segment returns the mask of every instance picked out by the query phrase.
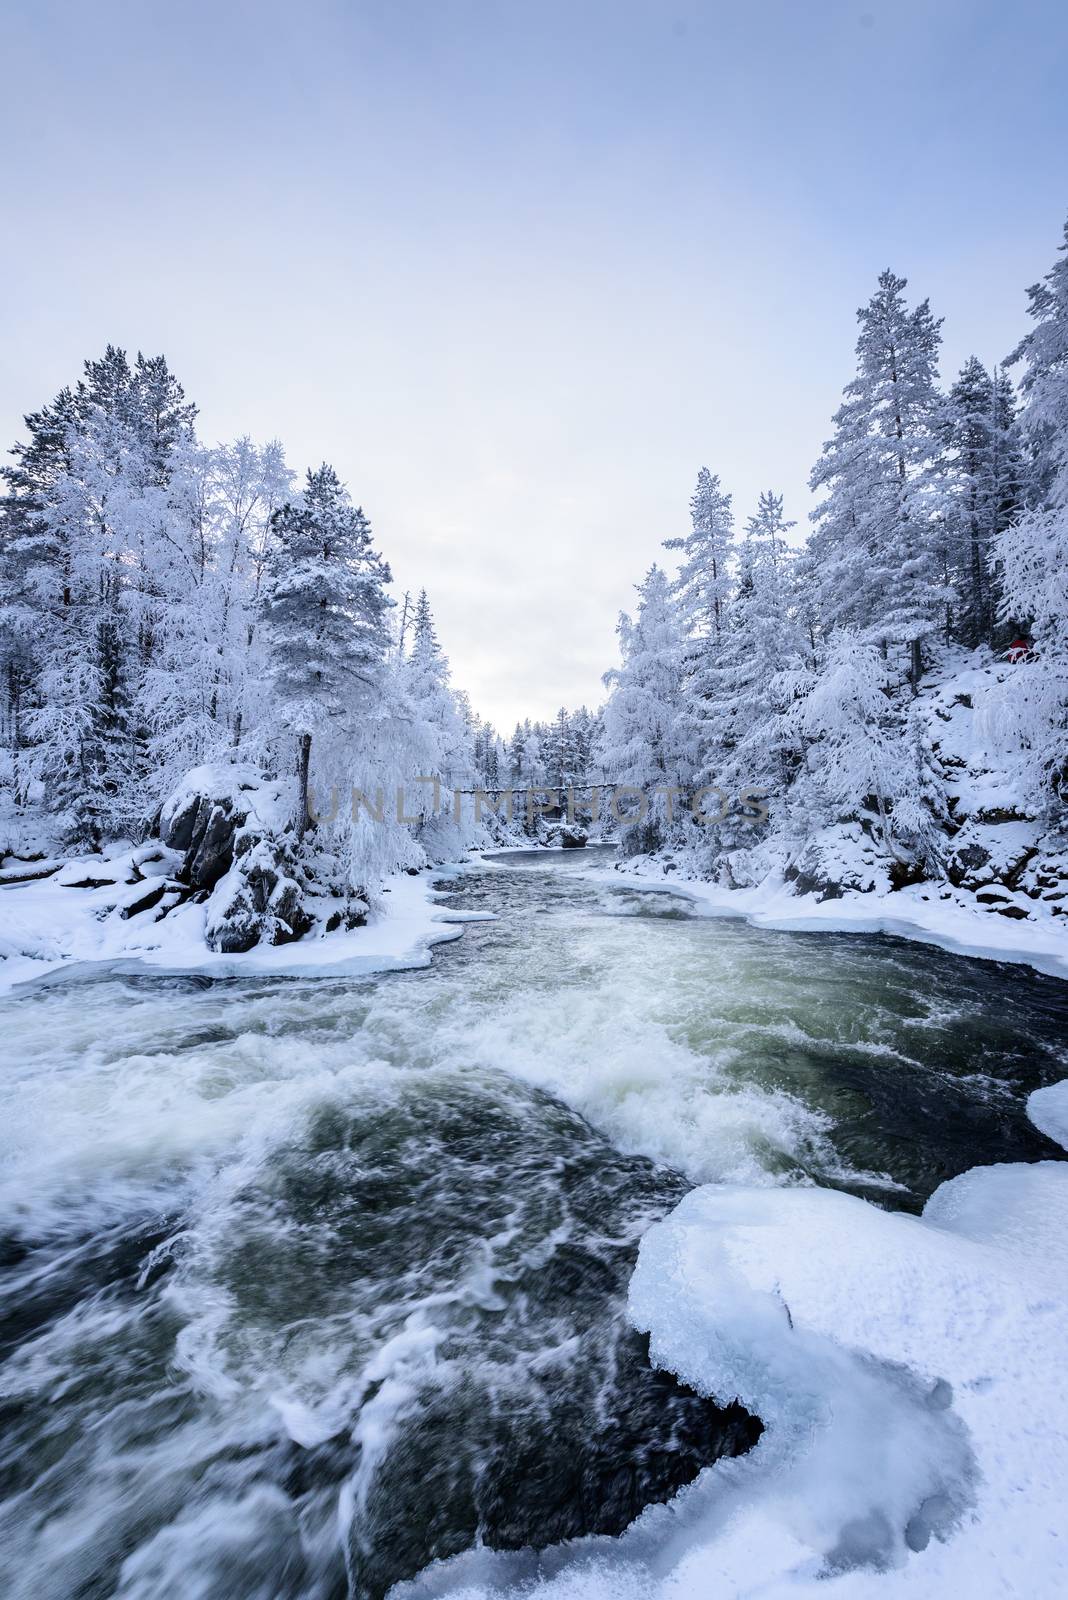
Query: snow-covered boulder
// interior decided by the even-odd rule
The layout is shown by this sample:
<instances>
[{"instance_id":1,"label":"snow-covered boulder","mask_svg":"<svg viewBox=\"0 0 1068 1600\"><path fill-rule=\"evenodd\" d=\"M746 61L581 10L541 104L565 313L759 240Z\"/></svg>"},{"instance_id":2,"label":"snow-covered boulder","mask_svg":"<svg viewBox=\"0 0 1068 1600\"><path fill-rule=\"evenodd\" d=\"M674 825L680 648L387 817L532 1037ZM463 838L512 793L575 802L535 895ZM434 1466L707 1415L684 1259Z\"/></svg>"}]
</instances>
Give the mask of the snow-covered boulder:
<instances>
[{"instance_id":1,"label":"snow-covered boulder","mask_svg":"<svg viewBox=\"0 0 1068 1600\"><path fill-rule=\"evenodd\" d=\"M296 940L312 928L314 920L304 907L305 882L291 843L287 839L254 838L246 826L238 837L238 858L215 888L207 907L204 932L211 948L222 953L244 952L261 943L277 945Z\"/></svg>"},{"instance_id":2,"label":"snow-covered boulder","mask_svg":"<svg viewBox=\"0 0 1068 1600\"><path fill-rule=\"evenodd\" d=\"M295 780L266 779L257 769L246 765L215 764L192 769L163 804L160 816L160 839L167 848L184 853L179 876L195 890L212 890L231 869L235 855L237 833L247 829L254 838L281 835L290 823L295 805Z\"/></svg>"},{"instance_id":3,"label":"snow-covered boulder","mask_svg":"<svg viewBox=\"0 0 1068 1600\"><path fill-rule=\"evenodd\" d=\"M219 764L192 769L165 802L160 813L160 836L164 850L182 853L177 877L194 891L210 894L205 915L205 936L212 949L225 953L243 952L260 943L280 944L302 937L316 921L304 904L309 885L304 867L298 859L292 827L296 798L294 780L268 778L252 766Z\"/></svg>"},{"instance_id":4,"label":"snow-covered boulder","mask_svg":"<svg viewBox=\"0 0 1068 1600\"><path fill-rule=\"evenodd\" d=\"M891 886L889 879L889 862L884 851L877 849L871 838L859 822L847 822L824 829L807 843L793 862L785 868L784 875L799 895L813 894L821 900L841 899L847 892L862 893L887 893Z\"/></svg>"},{"instance_id":5,"label":"snow-covered boulder","mask_svg":"<svg viewBox=\"0 0 1068 1600\"><path fill-rule=\"evenodd\" d=\"M974 891L996 883L1014 891L1020 886L1025 870L1038 853L1040 830L1034 822L1018 820L990 822L969 819L954 837L945 872L953 885Z\"/></svg>"}]
</instances>

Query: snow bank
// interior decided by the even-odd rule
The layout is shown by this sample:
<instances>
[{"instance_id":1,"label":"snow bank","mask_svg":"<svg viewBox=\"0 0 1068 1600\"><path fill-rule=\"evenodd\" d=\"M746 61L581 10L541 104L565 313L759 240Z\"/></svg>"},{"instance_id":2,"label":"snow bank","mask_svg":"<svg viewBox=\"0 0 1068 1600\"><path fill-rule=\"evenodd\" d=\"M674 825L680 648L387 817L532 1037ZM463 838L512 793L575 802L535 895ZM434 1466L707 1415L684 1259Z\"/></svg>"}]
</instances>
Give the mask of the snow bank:
<instances>
[{"instance_id":1,"label":"snow bank","mask_svg":"<svg viewBox=\"0 0 1068 1600\"><path fill-rule=\"evenodd\" d=\"M707 1597L712 1569L718 1593L1015 1594L1051 1597L1068 1591L1068 1543L1061 1535L1068 1482L1068 1403L1063 1384L1064 1330L1068 1320L1063 1241L1068 1224L1068 1162L977 1168L937 1190L921 1219L882 1212L861 1200L828 1190L698 1189L644 1238L631 1287L631 1318L650 1333L653 1358L702 1391L723 1399L738 1396L769 1423L758 1449L725 1478L714 1515L725 1536L683 1557L672 1594Z\"/></svg>"},{"instance_id":2,"label":"snow bank","mask_svg":"<svg viewBox=\"0 0 1068 1600\"><path fill-rule=\"evenodd\" d=\"M736 889L668 874L654 861L644 860L630 868L643 890L664 890L691 900L700 916L742 916L756 926L785 931L823 931L890 934L937 946L956 954L1026 964L1051 976L1068 977L1068 918L1016 921L1000 919L935 884L920 884L885 895L845 892L841 898L821 901L811 896L798 896L782 878L770 878L754 888ZM620 882L613 868L605 868L604 881Z\"/></svg>"},{"instance_id":3,"label":"snow bank","mask_svg":"<svg viewBox=\"0 0 1068 1600\"><path fill-rule=\"evenodd\" d=\"M404 1594L488 1600L511 1581L539 1600L835 1600L932 1600L936 1596L1021 1596L1049 1600L1068 1592L1068 1543L1062 1533L1068 1479L1068 1403L1062 1378L1068 1303L1060 1241L1068 1226L1068 1162L978 1168L938 1190L919 1220L828 1189L708 1186L695 1190L644 1236L630 1289L630 1317L650 1335L652 1359L722 1402L738 1397L766 1420L766 1432L749 1455L711 1466L666 1506L650 1506L619 1540L591 1539L529 1559L525 1566L483 1550L430 1569Z\"/></svg>"},{"instance_id":4,"label":"snow bank","mask_svg":"<svg viewBox=\"0 0 1068 1600\"><path fill-rule=\"evenodd\" d=\"M1068 1080L1033 1091L1027 1101L1027 1112L1030 1119L1041 1132L1068 1149Z\"/></svg>"},{"instance_id":5,"label":"snow bank","mask_svg":"<svg viewBox=\"0 0 1068 1600\"><path fill-rule=\"evenodd\" d=\"M432 883L441 873L401 874L389 880L379 894L367 925L279 946L258 946L243 954L220 954L208 949L205 938L206 904L187 903L173 908L162 921L153 921L151 911L126 919L122 913L146 891L146 882L132 880L131 863L144 850L119 856L79 858L53 877L0 889L0 992L56 971L102 964L124 968L133 965L169 972L200 973L215 977L350 975L426 966L433 945L459 936L465 915L438 908ZM138 871L147 877L151 866L142 861ZM72 887L88 881L98 887Z\"/></svg>"}]
</instances>

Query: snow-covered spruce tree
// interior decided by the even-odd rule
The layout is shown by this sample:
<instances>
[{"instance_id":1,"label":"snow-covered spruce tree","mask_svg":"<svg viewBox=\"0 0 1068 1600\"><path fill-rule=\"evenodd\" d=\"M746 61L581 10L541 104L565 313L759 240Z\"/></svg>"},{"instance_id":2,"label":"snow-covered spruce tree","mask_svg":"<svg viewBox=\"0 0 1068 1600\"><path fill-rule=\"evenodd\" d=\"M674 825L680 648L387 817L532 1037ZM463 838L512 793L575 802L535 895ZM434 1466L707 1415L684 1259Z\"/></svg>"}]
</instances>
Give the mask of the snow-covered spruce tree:
<instances>
[{"instance_id":1,"label":"snow-covered spruce tree","mask_svg":"<svg viewBox=\"0 0 1068 1600\"><path fill-rule=\"evenodd\" d=\"M1068 489L1068 224L1066 220L1058 259L1043 280L1028 289L1028 312L1035 325L1021 341L1009 360L1009 364L1025 363L1020 385L1025 402L1023 429L1035 461L1029 488L1029 503L1033 506L1063 505Z\"/></svg>"},{"instance_id":2,"label":"snow-covered spruce tree","mask_svg":"<svg viewBox=\"0 0 1068 1600\"><path fill-rule=\"evenodd\" d=\"M679 800L669 792L686 788L692 775L692 753L685 720L682 684L685 644L671 584L663 571L655 564L638 587L639 604L634 620L622 613L618 627L622 665L604 677L610 693L604 708L599 757L610 784L638 789L648 798L648 813L620 826L621 847L627 854L654 850L683 831Z\"/></svg>"},{"instance_id":3,"label":"snow-covered spruce tree","mask_svg":"<svg viewBox=\"0 0 1068 1600\"><path fill-rule=\"evenodd\" d=\"M144 671L156 648L163 601L159 579L162 552L173 537L175 463L191 443L194 412L161 357L128 361L123 351L110 347L99 361L87 362L80 382L26 420L30 438L14 447L15 465L6 469L2 579L10 686L20 706L17 788L37 778L51 812L64 817L67 834L88 843L137 828L143 819L151 759L140 704Z\"/></svg>"},{"instance_id":4,"label":"snow-covered spruce tree","mask_svg":"<svg viewBox=\"0 0 1068 1600\"><path fill-rule=\"evenodd\" d=\"M789 716L796 697L811 681L812 660L805 633L797 614L794 556L786 537L793 523L784 518L782 497L767 490L761 494L756 513L748 520L738 560L738 582L720 647L701 671L702 702L691 703L691 718L698 734L697 785L717 787L721 794L721 821L705 826L701 853L708 867L718 855L754 843L754 803L739 798L757 792L772 811L781 807L800 759L799 739Z\"/></svg>"},{"instance_id":5,"label":"snow-covered spruce tree","mask_svg":"<svg viewBox=\"0 0 1068 1600\"><path fill-rule=\"evenodd\" d=\"M883 647L896 644L908 646L908 670L914 686L922 673L924 641L943 626L948 595L944 577L938 395L936 379L941 323L932 317L927 300L909 312L902 295L907 281L886 270L869 304L858 311L857 371L834 418L835 430L810 478L812 489L828 491L812 515L811 561L818 577L823 628L848 626Z\"/></svg>"},{"instance_id":6,"label":"snow-covered spruce tree","mask_svg":"<svg viewBox=\"0 0 1068 1600\"><path fill-rule=\"evenodd\" d=\"M146 524L157 525L162 491L154 487L146 494L136 438L115 411L90 410L68 441L66 465L50 485L37 520L47 527L61 557L61 572L40 566L31 575L40 601L58 583L61 603L38 608L39 650L36 678L37 704L25 722L32 744L27 766L43 782L50 811L63 816L66 836L91 845L136 830L146 810L143 789L148 770L145 739L135 716L143 662L154 638L153 620L158 605L145 570Z\"/></svg>"},{"instance_id":7,"label":"snow-covered spruce tree","mask_svg":"<svg viewBox=\"0 0 1068 1600\"><path fill-rule=\"evenodd\" d=\"M1031 502L998 541L1003 618L1016 629L1032 629L1037 659L1018 665L994 703L995 723L1006 742L1018 749L1023 781L1039 805L1049 807L1062 824L1068 812L1068 222L1059 258L1042 282L1029 289L1029 312L1036 324L1012 356L1026 364L1020 386L1027 401L1020 421L1033 458Z\"/></svg>"},{"instance_id":8,"label":"snow-covered spruce tree","mask_svg":"<svg viewBox=\"0 0 1068 1600\"><path fill-rule=\"evenodd\" d=\"M210 556L220 575L216 635L219 643L212 669L211 716L229 728L234 748L240 747L244 726L263 716L257 698L262 692L263 673L256 640L257 611L269 533L275 513L291 495L293 475L286 463L282 444L275 439L260 448L244 436L231 445L221 445L207 453L204 495L213 539Z\"/></svg>"},{"instance_id":9,"label":"snow-covered spruce tree","mask_svg":"<svg viewBox=\"0 0 1068 1600\"><path fill-rule=\"evenodd\" d=\"M546 780L551 787L561 789L576 782L579 770L578 752L570 717L566 707L560 707L549 731L548 738L542 749L542 757Z\"/></svg>"},{"instance_id":10,"label":"snow-covered spruce tree","mask_svg":"<svg viewBox=\"0 0 1068 1600\"><path fill-rule=\"evenodd\" d=\"M996 569L999 538L1020 509L1024 484L1024 470L1011 383L998 367L990 374L974 355L965 363L944 404L940 432L947 455L946 543L948 578L957 599L951 619L952 634L970 647L992 642L999 608Z\"/></svg>"},{"instance_id":11,"label":"snow-covered spruce tree","mask_svg":"<svg viewBox=\"0 0 1068 1600\"><path fill-rule=\"evenodd\" d=\"M686 536L665 541L665 548L684 552L674 586L684 627L693 635L716 643L726 624L731 587L730 564L734 535L731 495L722 489L719 478L703 467L699 472L695 491L690 501L691 530Z\"/></svg>"},{"instance_id":12,"label":"snow-covered spruce tree","mask_svg":"<svg viewBox=\"0 0 1068 1600\"><path fill-rule=\"evenodd\" d=\"M450 685L449 663L439 642L426 591L421 589L409 626L410 648L401 668L401 681L412 719L410 769L401 778L410 792L406 812L421 819L418 832L431 859L442 859L454 791L472 787L476 777L474 761L474 716L469 719ZM426 780L438 781L438 803L435 811L433 783Z\"/></svg>"},{"instance_id":13,"label":"snow-covered spruce tree","mask_svg":"<svg viewBox=\"0 0 1068 1600\"><path fill-rule=\"evenodd\" d=\"M691 532L686 538L665 541L665 548L683 551L681 566L671 588L684 641L681 668L683 707L679 739L691 752L699 771L702 767L702 753L708 753L707 769L722 710L716 671L730 633L730 610L733 596L734 526L731 495L722 489L719 478L702 467L691 503Z\"/></svg>"},{"instance_id":14,"label":"snow-covered spruce tree","mask_svg":"<svg viewBox=\"0 0 1068 1600\"><path fill-rule=\"evenodd\" d=\"M888 693L894 680L880 648L846 629L831 635L822 668L788 715L805 749L805 765L790 799L796 811L804 811L809 837L825 824L854 818L862 821L876 843L898 867L923 869L937 866L939 832L936 824L944 803L931 778L918 727L896 709Z\"/></svg>"},{"instance_id":15,"label":"snow-covered spruce tree","mask_svg":"<svg viewBox=\"0 0 1068 1600\"><path fill-rule=\"evenodd\" d=\"M513 783L521 777L523 772L523 766L524 746L527 735L522 724L517 720L513 734L508 743L508 773ZM529 718L527 727L529 730Z\"/></svg>"},{"instance_id":16,"label":"snow-covered spruce tree","mask_svg":"<svg viewBox=\"0 0 1068 1600\"><path fill-rule=\"evenodd\" d=\"M361 719L373 711L383 691L389 636L387 626L389 568L372 546L371 527L361 508L355 507L333 468L326 464L308 474L303 494L282 506L274 516L264 560L260 604L260 620L267 668L281 725L296 738L298 787L297 836L303 837L309 822L308 786L313 738L325 729L358 731Z\"/></svg>"},{"instance_id":17,"label":"snow-covered spruce tree","mask_svg":"<svg viewBox=\"0 0 1068 1600\"><path fill-rule=\"evenodd\" d=\"M596 720L587 707L583 705L571 716L571 728L574 753L574 775L576 783L585 785L591 781L591 775L596 727Z\"/></svg>"}]
</instances>

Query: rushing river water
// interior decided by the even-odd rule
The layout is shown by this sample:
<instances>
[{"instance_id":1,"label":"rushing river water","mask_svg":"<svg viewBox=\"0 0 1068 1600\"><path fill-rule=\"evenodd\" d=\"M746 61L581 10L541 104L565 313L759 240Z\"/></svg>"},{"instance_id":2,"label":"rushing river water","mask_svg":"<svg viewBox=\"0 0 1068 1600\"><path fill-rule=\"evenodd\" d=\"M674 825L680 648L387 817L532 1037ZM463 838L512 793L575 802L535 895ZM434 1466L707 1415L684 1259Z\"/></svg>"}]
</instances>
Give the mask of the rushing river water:
<instances>
[{"instance_id":1,"label":"rushing river water","mask_svg":"<svg viewBox=\"0 0 1068 1600\"><path fill-rule=\"evenodd\" d=\"M942 1180L977 1164L1060 1156L1023 1114L1028 1091L1065 1076L1068 990L1054 979L879 937L781 934L692 915L685 900L598 879L592 854L492 860L448 881L450 904L495 916L472 924L424 970L363 980L218 981L108 976L35 988L1 1007L7 1062L1 1080L0 1572L4 1594L41 1600L377 1597L404 1579L406 1593L448 1592L449 1569L416 1579L428 1563L472 1547L535 1551L582 1534L618 1534L647 1503L666 1500L712 1460L749 1449L761 1425L737 1406L722 1410L649 1366L646 1343L625 1322L625 1293L642 1232L697 1182L821 1183L914 1211Z\"/></svg>"}]
</instances>

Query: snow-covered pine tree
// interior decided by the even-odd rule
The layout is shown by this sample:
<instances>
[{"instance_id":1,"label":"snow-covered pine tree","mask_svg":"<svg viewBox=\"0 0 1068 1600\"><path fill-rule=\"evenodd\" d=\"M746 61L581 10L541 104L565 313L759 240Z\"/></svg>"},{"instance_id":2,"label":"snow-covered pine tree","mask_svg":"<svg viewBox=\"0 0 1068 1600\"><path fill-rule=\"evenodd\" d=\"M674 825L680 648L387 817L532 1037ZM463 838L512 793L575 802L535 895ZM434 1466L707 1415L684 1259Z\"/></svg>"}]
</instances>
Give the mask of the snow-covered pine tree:
<instances>
[{"instance_id":1,"label":"snow-covered pine tree","mask_svg":"<svg viewBox=\"0 0 1068 1600\"><path fill-rule=\"evenodd\" d=\"M908 645L908 672L915 686L922 672L922 642L941 626L948 598L943 573L939 461L937 367L941 325L925 301L909 312L902 295L907 281L886 270L870 302L858 311L857 371L834 418L835 430L811 476L811 488L828 492L812 515L815 525L810 549L820 588L820 608L825 628L849 626L878 643Z\"/></svg>"},{"instance_id":2,"label":"snow-covered pine tree","mask_svg":"<svg viewBox=\"0 0 1068 1600\"><path fill-rule=\"evenodd\" d=\"M998 610L995 567L1000 536L1020 508L1024 471L1011 384L998 367L990 374L974 355L965 363L945 402L940 432L948 456L947 475L950 492L946 504L948 576L957 598L952 624L953 635L969 646L992 642Z\"/></svg>"},{"instance_id":3,"label":"snow-covered pine tree","mask_svg":"<svg viewBox=\"0 0 1068 1600\"><path fill-rule=\"evenodd\" d=\"M523 768L524 744L527 736L521 723L517 720L513 734L508 745L508 769L511 780L514 782L522 776Z\"/></svg>"},{"instance_id":4,"label":"snow-covered pine tree","mask_svg":"<svg viewBox=\"0 0 1068 1600\"><path fill-rule=\"evenodd\" d=\"M747 524L738 562L738 580L728 627L718 650L701 673L703 699L690 702L689 715L698 742L697 784L717 786L730 812L718 827L706 829L707 848L713 856L753 841L752 803L739 805L739 797L748 791L765 795L773 808L784 798L800 757L798 739L790 724L790 709L798 693L810 681L811 665L807 639L797 615L793 564L795 559L786 538L794 523L785 519L782 496L765 490Z\"/></svg>"},{"instance_id":5,"label":"snow-covered pine tree","mask_svg":"<svg viewBox=\"0 0 1068 1600\"><path fill-rule=\"evenodd\" d=\"M999 720L1005 735L1019 749L1023 780L1062 822L1068 809L1068 222L1057 261L1045 278L1029 290L1029 312L1035 324L1011 358L1026 363L1020 386L1027 400L1020 421L1034 461L1029 505L998 541L1003 618L1015 628L1032 629L1037 659L1018 665L1001 698Z\"/></svg>"},{"instance_id":6,"label":"snow-covered pine tree","mask_svg":"<svg viewBox=\"0 0 1068 1600\"><path fill-rule=\"evenodd\" d=\"M170 531L155 563L155 586L160 600L154 650L143 671L138 713L147 730L151 790L161 798L185 770L240 744L245 721L268 725L264 666L255 645L256 607L267 532L274 512L291 492L291 476L277 441L260 448L244 437L233 444L184 451L184 472L172 474Z\"/></svg>"},{"instance_id":7,"label":"snow-covered pine tree","mask_svg":"<svg viewBox=\"0 0 1068 1600\"><path fill-rule=\"evenodd\" d=\"M524 734L522 754L521 776L525 783L530 784L539 782L542 776L542 738L544 731L541 725L533 723L528 719L524 724Z\"/></svg>"},{"instance_id":8,"label":"snow-covered pine tree","mask_svg":"<svg viewBox=\"0 0 1068 1600\"><path fill-rule=\"evenodd\" d=\"M264 562L260 612L267 667L283 726L296 737L299 790L297 832L302 837L309 823L308 782L313 737L321 729L346 725L356 729L382 695L389 636L387 624L389 568L372 546L371 527L361 508L355 507L333 468L325 464L308 474L303 494L282 506L274 516Z\"/></svg>"},{"instance_id":9,"label":"snow-covered pine tree","mask_svg":"<svg viewBox=\"0 0 1068 1600\"><path fill-rule=\"evenodd\" d=\"M1028 313L1035 324L1009 358L1009 364L1025 363L1020 385L1025 402L1023 429L1034 456L1034 469L1029 486L1029 504L1035 506L1063 504L1068 492L1068 219L1058 251L1060 258L1042 280L1028 289Z\"/></svg>"},{"instance_id":10,"label":"snow-covered pine tree","mask_svg":"<svg viewBox=\"0 0 1068 1600\"><path fill-rule=\"evenodd\" d=\"M582 705L572 716L571 721L575 768L575 782L585 785L590 782L592 756L595 732L595 719L586 706Z\"/></svg>"},{"instance_id":11,"label":"snow-covered pine tree","mask_svg":"<svg viewBox=\"0 0 1068 1600\"><path fill-rule=\"evenodd\" d=\"M421 741L419 748L420 772L411 776L437 778L444 787L464 788L470 785L475 773L476 720L468 705L461 706L458 696L450 687L448 661L439 642L426 590L420 591L409 628L411 643L403 674L403 683ZM429 817L432 804L432 790L427 786L425 793L409 802L410 809Z\"/></svg>"},{"instance_id":12,"label":"snow-covered pine tree","mask_svg":"<svg viewBox=\"0 0 1068 1600\"><path fill-rule=\"evenodd\" d=\"M846 630L840 630L831 635L822 669L792 709L791 720L807 751L803 800L808 813L809 832L841 816L861 816L870 808L875 813L878 841L890 856L900 856L891 832L890 813L895 799L906 790L908 765L902 726L886 692L892 680L888 665L877 645Z\"/></svg>"},{"instance_id":13,"label":"snow-covered pine tree","mask_svg":"<svg viewBox=\"0 0 1068 1600\"><path fill-rule=\"evenodd\" d=\"M123 351L109 345L102 359L86 362L82 379L41 410L26 417L29 439L14 446L15 466L3 469L9 491L5 503L2 578L9 691L18 703L20 731L31 746L23 768L44 782L51 809L66 813L72 834L90 842L138 825L150 769L146 733L140 714L142 680L158 637L161 607L160 559L173 543L175 515L182 516L173 481L184 453L192 447L195 412L162 358L139 355L132 367Z\"/></svg>"},{"instance_id":14,"label":"snow-covered pine tree","mask_svg":"<svg viewBox=\"0 0 1068 1600\"><path fill-rule=\"evenodd\" d=\"M648 814L621 826L621 846L627 854L656 849L670 836L680 834L684 828L679 798L667 791L686 788L692 776L692 752L685 723L682 679L686 648L672 587L665 573L655 564L638 587L639 605L634 620L622 613L618 627L622 665L604 677L610 693L604 709L599 757L610 783L639 789L649 799Z\"/></svg>"},{"instance_id":15,"label":"snow-covered pine tree","mask_svg":"<svg viewBox=\"0 0 1068 1600\"><path fill-rule=\"evenodd\" d=\"M716 644L726 625L731 586L730 564L734 535L731 495L723 490L718 476L701 467L691 502L691 531L684 537L665 540L665 548L684 552L674 588L680 605L683 624L690 633Z\"/></svg>"},{"instance_id":16,"label":"snow-covered pine tree","mask_svg":"<svg viewBox=\"0 0 1068 1600\"><path fill-rule=\"evenodd\" d=\"M547 783L554 788L561 789L575 782L577 764L575 743L569 715L566 707L560 707L549 731L547 739L542 747L542 755Z\"/></svg>"}]
</instances>

